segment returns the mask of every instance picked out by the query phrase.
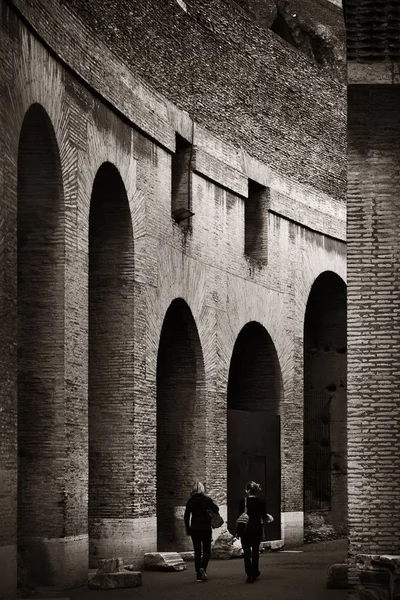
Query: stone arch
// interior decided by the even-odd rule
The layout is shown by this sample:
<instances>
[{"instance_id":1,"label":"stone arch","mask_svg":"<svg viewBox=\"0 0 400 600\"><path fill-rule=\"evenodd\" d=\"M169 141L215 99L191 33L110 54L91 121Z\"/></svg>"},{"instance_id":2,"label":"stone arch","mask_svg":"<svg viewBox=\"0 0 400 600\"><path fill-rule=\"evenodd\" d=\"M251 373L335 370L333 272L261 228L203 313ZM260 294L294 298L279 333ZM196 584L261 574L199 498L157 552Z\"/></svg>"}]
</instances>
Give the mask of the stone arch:
<instances>
[{"instance_id":1,"label":"stone arch","mask_svg":"<svg viewBox=\"0 0 400 600\"><path fill-rule=\"evenodd\" d=\"M190 308L182 298L176 298L170 305L166 313L162 327L157 358L157 542L158 550L169 550L190 549L191 543L185 534L182 515L192 481L197 479L204 482L206 474L206 460L205 462L207 428L206 407L206 386L203 354L196 324Z\"/></svg>"},{"instance_id":2,"label":"stone arch","mask_svg":"<svg viewBox=\"0 0 400 600\"><path fill-rule=\"evenodd\" d=\"M312 530L324 523L331 525L337 534L347 534L347 450L346 427L347 404L346 331L346 284L340 276L331 271L325 271L316 278L310 291L305 314L304 327L304 490L305 536L312 535Z\"/></svg>"},{"instance_id":3,"label":"stone arch","mask_svg":"<svg viewBox=\"0 0 400 600\"><path fill-rule=\"evenodd\" d=\"M269 526L266 532L270 539L280 539L280 512L281 508L280 489L281 470L280 445L280 406L283 399L283 386L280 366L275 346L268 332L260 323L253 321L246 324L240 332L235 343L229 369L227 402L228 438L227 443L228 465L228 527L234 531L239 499L243 496L246 480L253 479L261 483L268 505L268 511L275 516L274 526Z\"/></svg>"},{"instance_id":4,"label":"stone arch","mask_svg":"<svg viewBox=\"0 0 400 600\"><path fill-rule=\"evenodd\" d=\"M30 576L37 583L52 584L52 576L41 547L49 539L63 537L65 498L63 491L63 478L56 475L64 472L65 450L63 436L65 401L64 368L64 258L65 250L64 227L64 203L60 156L53 126L45 109L36 103L31 105L24 117L19 138L17 173L17 236L18 298L17 302L18 328L17 336L18 358L17 366L18 378L18 548Z\"/></svg>"},{"instance_id":5,"label":"stone arch","mask_svg":"<svg viewBox=\"0 0 400 600\"><path fill-rule=\"evenodd\" d=\"M134 342L133 319L134 287L134 245L130 210L126 190L118 170L112 163L106 162L100 166L94 179L91 197L89 220L89 374L88 378L89 420L89 542L90 565L95 566L97 560L115 555L130 558L132 541L128 534L133 513L134 492L133 485L133 430L134 408L133 388L134 380Z\"/></svg>"}]
</instances>

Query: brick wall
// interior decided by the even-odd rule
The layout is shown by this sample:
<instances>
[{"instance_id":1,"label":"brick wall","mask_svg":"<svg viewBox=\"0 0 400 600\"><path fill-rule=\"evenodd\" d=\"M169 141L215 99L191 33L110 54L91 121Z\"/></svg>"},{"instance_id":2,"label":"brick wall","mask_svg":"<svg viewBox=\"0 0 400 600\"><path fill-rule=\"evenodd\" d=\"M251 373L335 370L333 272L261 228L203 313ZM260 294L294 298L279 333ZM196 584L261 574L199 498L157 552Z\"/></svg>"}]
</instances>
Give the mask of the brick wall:
<instances>
[{"instance_id":1,"label":"brick wall","mask_svg":"<svg viewBox=\"0 0 400 600\"><path fill-rule=\"evenodd\" d=\"M156 123L154 116L155 100L148 107L138 96L137 80L145 82L207 129L237 147L244 146L250 155L273 166L281 176L304 182L321 191L343 199L345 191L345 78L329 68L324 69L268 29L263 29L246 16L235 2L209 2L205 0L189 2L190 10L185 13L174 0L161 3L145 0L132 7L128 0L119 0L117 10L114 2L105 2L100 12L97 1L63 3L58 0L50 8L45 0L30 3L22 0L14 0L16 4L62 58L127 117L145 129L150 127L153 136L168 144L163 128L170 115L164 112ZM341 9L308 2L307 10L302 8L303 1L287 14L307 12L307 20L317 23L330 17L336 31L344 32Z\"/></svg>"},{"instance_id":2,"label":"brick wall","mask_svg":"<svg viewBox=\"0 0 400 600\"><path fill-rule=\"evenodd\" d=\"M32 102L42 106L51 121L60 156L65 216L60 239L64 246L63 326L64 330L64 403L56 418L61 418L59 448L64 448L64 470L59 484L63 495L62 529L56 538L41 540L43 555L53 565L69 566L58 571L61 585L81 584L87 577L88 537L87 506L100 512L90 532L99 558L116 552L140 566L144 552L157 547L157 360L164 319L173 300L182 298L192 318L175 317L165 348L173 370L179 362L189 359L186 369L190 376L181 389L200 390L204 409L200 415L184 412L182 393L183 428L195 426L205 433L208 442L201 461L190 444L182 447L191 458L179 486L179 504L187 497L199 463L207 488L224 511L226 506L227 391L230 362L238 335L249 321L257 322L267 333L275 350L281 374L282 511L295 526L284 533L288 543L301 539L303 443L303 327L306 304L314 280L328 269L345 279L344 208L341 193L326 193L278 173L268 161L264 164L244 151L231 146L154 92L140 87L144 106L155 108L145 123L139 106L134 128L130 123L135 94L125 119L114 112L53 58L18 20L0 29L6 69L2 83L6 109L0 111L2 138L6 150L1 158L2 216L0 241L4 249L0 262L3 279L0 327L5 334L1 366L5 388L1 401L9 428L2 450L7 467L6 486L1 489L0 550L5 555L16 550L16 413L10 398L16 398L15 326L17 297L16 285L18 145L23 120ZM109 487L100 482L108 507L101 507L89 494L88 417L95 415L98 401L109 416L110 398L122 412L100 419L101 428L112 422L122 435L112 434L109 459L118 467L110 475ZM196 168L191 177L192 210L196 214L187 232L171 219L172 157L176 130L194 141ZM119 171L114 190L127 190L123 219L115 218L117 210L101 223L102 254L89 254L90 209L94 183L100 167L107 161ZM245 257L245 209L249 178L270 189L265 201L273 203L273 211L264 210L268 264L254 265ZM102 307L89 315L89 264L97 261L95 275L106 279L104 289L95 285ZM88 375L90 335L94 327L110 341L110 346L97 347L96 374ZM194 376L193 342L204 364L204 387ZM183 334L185 356L179 352L178 331ZM120 291L115 296L107 293L112 280ZM175 401L167 385L165 407ZM128 233L130 218L135 261ZM182 525L180 510L176 511L177 527ZM10 571L15 568L15 560L9 560ZM119 195L113 192L113 208ZM146 127L146 136L137 129ZM112 374L107 367L116 364ZM163 143L151 133L156 131Z\"/></svg>"},{"instance_id":3,"label":"brick wall","mask_svg":"<svg viewBox=\"0 0 400 600\"><path fill-rule=\"evenodd\" d=\"M348 253L348 359L349 381L348 389L349 533L351 557L358 552L400 554L400 544L398 479L400 470L400 421L398 368L400 335L398 302L400 293L398 271L399 250L398 231L400 220L400 205L399 198L400 116L399 111L400 89L396 86L363 85L349 87Z\"/></svg>"}]
</instances>

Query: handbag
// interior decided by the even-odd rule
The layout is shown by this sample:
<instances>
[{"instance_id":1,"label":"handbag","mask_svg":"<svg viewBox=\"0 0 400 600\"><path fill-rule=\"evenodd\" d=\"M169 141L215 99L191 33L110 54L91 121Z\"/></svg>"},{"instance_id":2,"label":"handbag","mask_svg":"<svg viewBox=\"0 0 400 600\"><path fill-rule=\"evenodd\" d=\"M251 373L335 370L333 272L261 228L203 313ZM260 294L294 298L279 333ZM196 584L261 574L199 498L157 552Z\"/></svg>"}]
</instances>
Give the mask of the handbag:
<instances>
[{"instance_id":1,"label":"handbag","mask_svg":"<svg viewBox=\"0 0 400 600\"><path fill-rule=\"evenodd\" d=\"M236 529L238 534L241 535L244 533L247 527L249 519L249 517L247 513L247 497L245 497L244 504L244 512L240 515L236 521Z\"/></svg>"},{"instance_id":2,"label":"handbag","mask_svg":"<svg viewBox=\"0 0 400 600\"><path fill-rule=\"evenodd\" d=\"M265 524L268 524L273 522L274 520L273 516L267 513L266 517L267 517L265 521L261 518L262 534L262 541L266 541Z\"/></svg>"},{"instance_id":3,"label":"handbag","mask_svg":"<svg viewBox=\"0 0 400 600\"><path fill-rule=\"evenodd\" d=\"M207 509L207 513L211 527L214 529L221 527L224 522L223 518L222 517L219 513L215 512L211 509Z\"/></svg>"}]
</instances>

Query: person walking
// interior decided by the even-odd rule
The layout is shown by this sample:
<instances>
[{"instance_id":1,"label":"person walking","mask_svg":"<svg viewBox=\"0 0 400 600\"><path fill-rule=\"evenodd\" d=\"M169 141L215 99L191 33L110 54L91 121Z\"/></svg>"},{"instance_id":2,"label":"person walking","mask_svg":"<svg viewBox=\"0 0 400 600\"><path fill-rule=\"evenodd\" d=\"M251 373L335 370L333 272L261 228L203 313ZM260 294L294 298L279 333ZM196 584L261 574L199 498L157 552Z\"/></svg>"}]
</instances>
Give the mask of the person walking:
<instances>
[{"instance_id":1,"label":"person walking","mask_svg":"<svg viewBox=\"0 0 400 600\"><path fill-rule=\"evenodd\" d=\"M204 486L201 482L197 481L192 485L191 495L186 504L184 515L185 526L187 535L191 536L193 544L195 557L194 559L197 581L204 582L208 579L206 572L211 553L212 528L211 528L209 512L219 513L219 508L207 494L206 496Z\"/></svg>"},{"instance_id":2,"label":"person walking","mask_svg":"<svg viewBox=\"0 0 400 600\"><path fill-rule=\"evenodd\" d=\"M246 496L239 502L239 519L236 535L240 537L244 554L244 559L245 571L247 576L246 583L252 583L260 576L259 563L259 549L263 532L263 522L273 522L273 517L267 513L266 501L258 496L261 486L257 483L253 481L249 481L246 485L245 492ZM247 513L248 520L240 518L243 513Z\"/></svg>"}]
</instances>

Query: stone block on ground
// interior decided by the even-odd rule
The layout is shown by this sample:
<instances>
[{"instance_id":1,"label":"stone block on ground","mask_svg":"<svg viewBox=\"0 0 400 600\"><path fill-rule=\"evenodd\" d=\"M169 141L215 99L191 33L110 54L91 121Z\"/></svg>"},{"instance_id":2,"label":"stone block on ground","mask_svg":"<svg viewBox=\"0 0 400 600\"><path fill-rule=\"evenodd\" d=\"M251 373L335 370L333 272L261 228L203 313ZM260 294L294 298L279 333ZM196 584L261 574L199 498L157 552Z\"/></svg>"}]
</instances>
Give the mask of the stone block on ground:
<instances>
[{"instance_id":1,"label":"stone block on ground","mask_svg":"<svg viewBox=\"0 0 400 600\"><path fill-rule=\"evenodd\" d=\"M348 589L348 566L346 563L332 564L328 569L326 587L329 589Z\"/></svg>"},{"instance_id":2,"label":"stone block on ground","mask_svg":"<svg viewBox=\"0 0 400 600\"><path fill-rule=\"evenodd\" d=\"M117 557L119 558L102 559L98 560L98 566L97 573L100 574L112 573L119 572L123 570L124 566L123 558Z\"/></svg>"},{"instance_id":3,"label":"stone block on ground","mask_svg":"<svg viewBox=\"0 0 400 600\"><path fill-rule=\"evenodd\" d=\"M284 547L284 541L282 540L272 540L270 541L265 541L261 542L261 547L263 552L268 551L278 551L283 549Z\"/></svg>"},{"instance_id":4,"label":"stone block on ground","mask_svg":"<svg viewBox=\"0 0 400 600\"><path fill-rule=\"evenodd\" d=\"M400 600L400 555L357 555L355 558L355 563L359 578L360 585L359 590L359 596L360 600L369 600L373 598L379 598L379 600Z\"/></svg>"},{"instance_id":5,"label":"stone block on ground","mask_svg":"<svg viewBox=\"0 0 400 600\"><path fill-rule=\"evenodd\" d=\"M187 552L180 552L179 554L184 561L187 562L194 561L194 551L189 551Z\"/></svg>"},{"instance_id":6,"label":"stone block on ground","mask_svg":"<svg viewBox=\"0 0 400 600\"><path fill-rule=\"evenodd\" d=\"M96 573L89 581L89 588L94 589L117 589L138 587L142 585L142 573L137 571L124 570L113 573Z\"/></svg>"},{"instance_id":7,"label":"stone block on ground","mask_svg":"<svg viewBox=\"0 0 400 600\"><path fill-rule=\"evenodd\" d=\"M282 540L273 540L271 541L270 542L270 550L273 551L278 551L284 548L284 541Z\"/></svg>"},{"instance_id":8,"label":"stone block on ground","mask_svg":"<svg viewBox=\"0 0 400 600\"><path fill-rule=\"evenodd\" d=\"M155 552L153 553L146 553L144 556L144 568L147 570L174 571L181 571L187 568L186 564L180 555L176 552Z\"/></svg>"}]
</instances>

